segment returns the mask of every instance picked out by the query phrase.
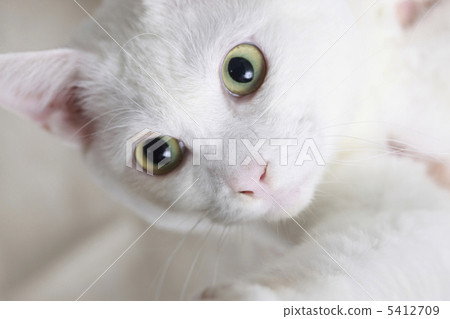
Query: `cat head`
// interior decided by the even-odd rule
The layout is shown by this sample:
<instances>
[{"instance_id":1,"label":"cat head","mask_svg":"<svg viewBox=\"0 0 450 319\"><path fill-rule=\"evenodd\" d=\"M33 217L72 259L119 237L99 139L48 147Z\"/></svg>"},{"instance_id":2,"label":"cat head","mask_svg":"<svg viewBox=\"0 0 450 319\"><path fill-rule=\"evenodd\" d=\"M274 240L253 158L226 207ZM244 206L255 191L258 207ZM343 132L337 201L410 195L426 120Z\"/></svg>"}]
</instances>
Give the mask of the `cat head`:
<instances>
[{"instance_id":1,"label":"cat head","mask_svg":"<svg viewBox=\"0 0 450 319\"><path fill-rule=\"evenodd\" d=\"M355 83L349 80L358 52L354 45L354 34L349 30L353 20L343 2L334 0L292 0L280 2L266 0L196 1L160 0L142 1L107 1L94 19L81 29L69 49L30 53L0 55L0 105L31 118L48 130L80 145L92 170L107 187L151 221L155 221L167 207L166 219L171 223L196 220L200 215L219 223L234 223L260 219L277 220L296 215L309 205L325 168L325 162L331 160L336 148L335 137L341 124L348 119L355 104Z\"/></svg>"}]
</instances>

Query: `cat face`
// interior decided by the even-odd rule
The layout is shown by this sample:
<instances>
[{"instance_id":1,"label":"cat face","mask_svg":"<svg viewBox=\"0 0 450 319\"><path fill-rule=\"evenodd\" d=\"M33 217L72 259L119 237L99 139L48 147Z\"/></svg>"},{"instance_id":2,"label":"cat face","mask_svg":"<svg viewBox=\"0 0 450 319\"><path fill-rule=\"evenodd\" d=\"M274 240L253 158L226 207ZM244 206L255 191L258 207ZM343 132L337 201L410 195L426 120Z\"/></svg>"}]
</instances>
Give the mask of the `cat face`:
<instances>
[{"instance_id":1,"label":"cat face","mask_svg":"<svg viewBox=\"0 0 450 319\"><path fill-rule=\"evenodd\" d=\"M337 127L348 118L354 103L354 82L345 80L351 72L357 53L354 46L354 36L347 30L353 21L344 3L333 0L297 0L278 2L265 0L227 1L109 1L95 18L102 28L93 22L84 27L73 42L74 49L24 55L10 55L2 57L0 64L8 65L12 74L22 74L26 80L3 76L2 83L11 87L4 104L30 116L50 130L77 138L93 171L106 186L153 222L162 213L152 207L156 205L164 209L170 207L172 220L181 220L195 216L202 216L219 223L235 223L258 219L279 220L298 214L309 204L325 168L323 162L331 159L336 145L331 138L339 131ZM26 74L30 67L38 70L31 76Z\"/></svg>"}]
</instances>

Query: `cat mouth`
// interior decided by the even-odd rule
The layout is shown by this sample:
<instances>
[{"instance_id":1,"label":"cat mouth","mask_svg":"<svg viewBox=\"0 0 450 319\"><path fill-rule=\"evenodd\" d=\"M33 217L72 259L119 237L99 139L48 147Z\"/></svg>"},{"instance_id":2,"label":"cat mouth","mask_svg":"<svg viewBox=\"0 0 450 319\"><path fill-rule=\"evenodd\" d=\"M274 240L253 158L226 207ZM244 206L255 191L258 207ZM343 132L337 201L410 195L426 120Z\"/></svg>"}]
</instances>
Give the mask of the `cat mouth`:
<instances>
[{"instance_id":1,"label":"cat mouth","mask_svg":"<svg viewBox=\"0 0 450 319\"><path fill-rule=\"evenodd\" d=\"M309 189L308 184L309 179L306 179L301 182L293 186L272 190L260 185L261 192L255 194L254 191L246 191L240 194L239 195L239 205L241 209L239 215L244 215L243 220L248 219L252 220L263 219L271 221L277 221L291 218L299 214L309 204L312 194L304 189Z\"/></svg>"}]
</instances>

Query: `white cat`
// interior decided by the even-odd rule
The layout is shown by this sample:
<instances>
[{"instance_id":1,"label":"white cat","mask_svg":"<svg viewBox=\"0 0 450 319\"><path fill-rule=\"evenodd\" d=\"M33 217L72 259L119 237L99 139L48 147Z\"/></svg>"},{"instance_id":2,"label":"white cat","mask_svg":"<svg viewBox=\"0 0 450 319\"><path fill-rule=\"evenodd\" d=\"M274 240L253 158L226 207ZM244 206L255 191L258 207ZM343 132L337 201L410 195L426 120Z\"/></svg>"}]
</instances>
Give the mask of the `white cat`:
<instances>
[{"instance_id":1,"label":"white cat","mask_svg":"<svg viewBox=\"0 0 450 319\"><path fill-rule=\"evenodd\" d=\"M262 263L255 259L253 272L233 277L230 281L199 294L201 299L440 299L450 297L450 243L445 225L450 225L450 195L427 171L427 165L440 164L439 159L417 161L410 159L414 145L403 132L383 127L355 135L351 126L366 117L386 122L376 105L364 102L363 90L376 85L367 81L374 78L367 63L360 30L347 2L334 0L292 0L280 2L265 0L193 1L106 1L96 17L82 28L69 48L43 52L0 55L0 105L29 117L50 131L78 144L83 151L93 172L113 195L121 198L152 224L180 231L208 229L211 223L225 226L246 224L246 230L256 234L252 240L256 246L270 247L279 258ZM323 167L316 158L298 165L294 164L302 153L301 145L309 145L328 165ZM206 160L205 155L220 155L219 148L197 146L213 139L224 141L224 156L218 160ZM421 10L412 14L403 2L397 12L403 25L410 26ZM401 156L390 156L386 141L391 133L401 140ZM264 161L260 164L241 143L250 143ZM276 223L285 223L284 233L276 237ZM375 101L379 104L390 96L382 92ZM155 206L169 209L161 216ZM146 158L153 146L155 158ZM201 159L201 165L193 165L196 159ZM140 132L152 132L136 138ZM380 143L366 143L369 138ZM239 144L235 152L231 143ZM406 94L398 88L399 97ZM361 145L349 141L362 140ZM408 2L413 6L421 2Z\"/></svg>"}]
</instances>

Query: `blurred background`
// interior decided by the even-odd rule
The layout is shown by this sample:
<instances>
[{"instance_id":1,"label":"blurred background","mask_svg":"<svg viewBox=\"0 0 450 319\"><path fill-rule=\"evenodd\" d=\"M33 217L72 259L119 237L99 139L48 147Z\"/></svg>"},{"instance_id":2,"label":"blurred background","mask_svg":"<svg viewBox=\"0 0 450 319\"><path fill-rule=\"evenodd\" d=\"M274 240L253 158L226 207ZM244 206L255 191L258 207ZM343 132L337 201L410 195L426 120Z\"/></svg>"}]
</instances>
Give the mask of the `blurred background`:
<instances>
[{"instance_id":1,"label":"blurred background","mask_svg":"<svg viewBox=\"0 0 450 319\"><path fill-rule=\"evenodd\" d=\"M205 256L216 258L217 242L213 240L204 245L206 238L191 235L166 269L166 263L184 237L153 228L97 281L98 277L147 229L148 224L110 198L95 184L85 168L78 150L70 148L28 121L0 109L0 300L76 300L95 282L93 286L83 295L82 300L154 300L162 272L167 269L167 275L162 287L160 300L174 299L182 289L192 265L193 271L187 293L188 298L211 284L217 269L210 269L205 261L194 267L199 249L203 249L200 261ZM413 125L417 130L427 132L427 136L443 137L448 146L448 72L442 66L448 65L448 34L450 27L441 31L441 25L426 22L410 31L401 30L393 17L392 0L381 2L362 23L379 23L375 35L365 35L372 54L370 72L375 84L368 85L366 105L386 108L382 115L407 128ZM0 0L0 53L51 49L64 46L80 23L88 17L73 0ZM100 0L78 0L85 9L93 14ZM422 68L422 63L417 63L417 53L424 48L430 68ZM359 14L368 7L369 0L354 1ZM429 152L442 149L444 145L441 140L435 150L427 137L424 144ZM226 275L227 265L221 260L219 278ZM427 121L422 120L424 116L422 105L427 106ZM406 135L415 142L419 140L413 135ZM427 21L436 21L432 14Z\"/></svg>"},{"instance_id":2,"label":"blurred background","mask_svg":"<svg viewBox=\"0 0 450 319\"><path fill-rule=\"evenodd\" d=\"M148 226L125 208L105 195L92 181L82 162L79 152L64 145L60 141L30 122L0 109L0 300L76 300ZM0 53L51 49L63 46L77 27L88 16L71 0L0 0ZM180 240L179 236L152 229L81 298L87 300L143 300L154 299L155 279L169 255ZM168 279L162 292L162 299L174 294L173 289L181 289L169 281L186 276L182 271L169 269ZM94 11L101 1L95 0L79 0L80 4L90 12ZM195 246L196 237L189 238Z\"/></svg>"}]
</instances>

